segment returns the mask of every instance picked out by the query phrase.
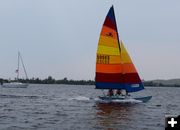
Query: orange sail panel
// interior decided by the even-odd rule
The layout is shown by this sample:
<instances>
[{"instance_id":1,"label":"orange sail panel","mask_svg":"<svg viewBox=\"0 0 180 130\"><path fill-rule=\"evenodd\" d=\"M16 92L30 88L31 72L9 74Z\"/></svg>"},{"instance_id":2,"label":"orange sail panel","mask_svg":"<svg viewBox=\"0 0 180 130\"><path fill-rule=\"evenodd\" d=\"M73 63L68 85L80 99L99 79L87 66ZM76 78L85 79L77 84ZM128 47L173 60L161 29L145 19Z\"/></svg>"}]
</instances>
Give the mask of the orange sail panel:
<instances>
[{"instance_id":1,"label":"orange sail panel","mask_svg":"<svg viewBox=\"0 0 180 130\"><path fill-rule=\"evenodd\" d=\"M106 17L101 31L99 40L98 45L96 57L96 79L95 77L96 83L96 88L99 89L111 89L109 88L116 89L125 89L129 92L134 92L143 89L143 85L140 78L130 57L122 42L123 41L119 42L119 40L118 33L116 23L113 6L112 6L109 11Z\"/></svg>"}]
</instances>

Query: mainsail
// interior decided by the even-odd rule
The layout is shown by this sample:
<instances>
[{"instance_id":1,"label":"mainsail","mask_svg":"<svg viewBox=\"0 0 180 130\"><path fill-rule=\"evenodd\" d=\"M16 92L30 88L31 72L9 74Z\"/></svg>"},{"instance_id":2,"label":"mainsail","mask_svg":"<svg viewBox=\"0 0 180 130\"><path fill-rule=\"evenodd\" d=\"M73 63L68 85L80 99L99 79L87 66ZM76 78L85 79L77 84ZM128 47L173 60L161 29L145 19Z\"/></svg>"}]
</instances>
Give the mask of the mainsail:
<instances>
[{"instance_id":1,"label":"mainsail","mask_svg":"<svg viewBox=\"0 0 180 130\"><path fill-rule=\"evenodd\" d=\"M96 88L99 89L124 89L128 92L134 92L142 90L144 87L140 78L131 59L122 42L123 41L119 41L118 31L117 28L113 6L112 6L109 11L105 19L101 32L98 45L96 61L96 79L95 77L96 83Z\"/></svg>"}]
</instances>

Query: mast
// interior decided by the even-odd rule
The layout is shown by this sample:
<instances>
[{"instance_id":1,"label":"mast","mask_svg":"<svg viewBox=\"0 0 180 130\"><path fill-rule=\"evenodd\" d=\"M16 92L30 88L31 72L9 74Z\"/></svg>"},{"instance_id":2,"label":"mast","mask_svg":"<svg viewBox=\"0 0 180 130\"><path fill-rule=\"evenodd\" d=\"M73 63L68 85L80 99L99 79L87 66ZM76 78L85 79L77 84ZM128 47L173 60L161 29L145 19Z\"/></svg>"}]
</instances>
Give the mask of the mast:
<instances>
[{"instance_id":1,"label":"mast","mask_svg":"<svg viewBox=\"0 0 180 130\"><path fill-rule=\"evenodd\" d=\"M19 79L19 66L20 54L18 50L18 64L16 72L17 74L17 82Z\"/></svg>"},{"instance_id":2,"label":"mast","mask_svg":"<svg viewBox=\"0 0 180 130\"><path fill-rule=\"evenodd\" d=\"M115 20L114 19L116 28L117 36L118 43L120 54L120 60L121 58L122 59L121 49L121 45L120 42L122 41L119 40L119 36L117 24L115 14L113 5L112 4L114 18ZM122 65L121 64L122 72L123 73L123 61L121 60L121 63ZM122 77L122 82L124 80L122 75L121 79Z\"/></svg>"},{"instance_id":3,"label":"mast","mask_svg":"<svg viewBox=\"0 0 180 130\"><path fill-rule=\"evenodd\" d=\"M117 36L118 44L120 52L121 55L121 50L119 37L118 29L116 21L115 13L114 12L114 8L112 4L112 6L113 12L115 24L116 28Z\"/></svg>"}]
</instances>

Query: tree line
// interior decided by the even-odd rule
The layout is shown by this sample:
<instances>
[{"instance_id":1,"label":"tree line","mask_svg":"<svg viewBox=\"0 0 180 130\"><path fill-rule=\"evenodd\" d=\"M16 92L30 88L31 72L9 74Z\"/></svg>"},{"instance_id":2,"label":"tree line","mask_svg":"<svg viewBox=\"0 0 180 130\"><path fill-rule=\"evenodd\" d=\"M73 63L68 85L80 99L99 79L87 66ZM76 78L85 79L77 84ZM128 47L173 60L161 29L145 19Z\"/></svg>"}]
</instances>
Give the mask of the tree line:
<instances>
[{"instance_id":1,"label":"tree line","mask_svg":"<svg viewBox=\"0 0 180 130\"><path fill-rule=\"evenodd\" d=\"M180 87L180 84L175 84L177 83L171 84L166 84L158 82L148 81L144 81L144 86L148 86L157 87Z\"/></svg>"},{"instance_id":2,"label":"tree line","mask_svg":"<svg viewBox=\"0 0 180 130\"><path fill-rule=\"evenodd\" d=\"M95 85L95 81L93 80L75 80L69 79L66 77L62 79L57 80L52 77L53 76L48 76L47 78L43 79L37 78L33 78L35 77L28 79L18 79L19 82L25 83L40 84L64 84L79 85ZM144 85L145 86L160 87L180 87L180 84L167 84L159 83L151 81L143 81ZM0 78L0 82L3 83L15 82L18 80L16 79L12 80L4 79Z\"/></svg>"},{"instance_id":3,"label":"tree line","mask_svg":"<svg viewBox=\"0 0 180 130\"><path fill-rule=\"evenodd\" d=\"M70 80L66 77L62 79L57 80L52 77L53 76L48 76L47 78L43 79L37 78L33 78L35 77L28 79L18 79L18 82L26 83L39 84L66 84L81 85L93 85L96 83L92 80L74 80L70 79ZM2 79L1 77L0 82L6 83L13 82L17 82L17 81L16 77L14 80Z\"/></svg>"}]
</instances>

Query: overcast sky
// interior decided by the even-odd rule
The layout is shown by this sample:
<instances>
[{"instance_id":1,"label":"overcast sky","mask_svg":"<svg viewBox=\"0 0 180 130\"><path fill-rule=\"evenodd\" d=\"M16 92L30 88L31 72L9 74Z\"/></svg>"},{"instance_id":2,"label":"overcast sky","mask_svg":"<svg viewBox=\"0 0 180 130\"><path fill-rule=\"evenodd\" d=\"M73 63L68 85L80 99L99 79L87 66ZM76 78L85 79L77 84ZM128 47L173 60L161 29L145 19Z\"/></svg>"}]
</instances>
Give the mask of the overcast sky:
<instances>
[{"instance_id":1,"label":"overcast sky","mask_svg":"<svg viewBox=\"0 0 180 130\"><path fill-rule=\"evenodd\" d=\"M9 78L13 79L16 75L15 72L17 65L17 52L20 51L24 60L29 78L34 77L45 78L50 75L57 79L61 79L65 77L69 79L94 79L95 75L95 71L96 51L100 32L106 15L110 7L114 5L115 12L120 39L123 40L125 45L142 79L148 80L155 79L161 79L180 78L180 12L180 0L115 0L0 0L0 61L0 78Z\"/></svg>"}]
</instances>

